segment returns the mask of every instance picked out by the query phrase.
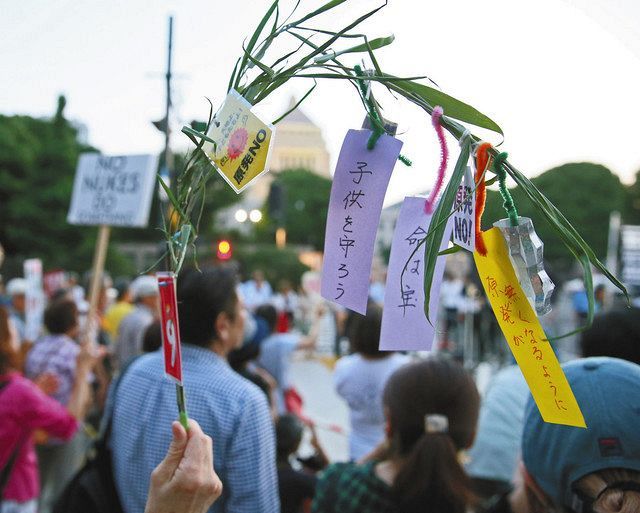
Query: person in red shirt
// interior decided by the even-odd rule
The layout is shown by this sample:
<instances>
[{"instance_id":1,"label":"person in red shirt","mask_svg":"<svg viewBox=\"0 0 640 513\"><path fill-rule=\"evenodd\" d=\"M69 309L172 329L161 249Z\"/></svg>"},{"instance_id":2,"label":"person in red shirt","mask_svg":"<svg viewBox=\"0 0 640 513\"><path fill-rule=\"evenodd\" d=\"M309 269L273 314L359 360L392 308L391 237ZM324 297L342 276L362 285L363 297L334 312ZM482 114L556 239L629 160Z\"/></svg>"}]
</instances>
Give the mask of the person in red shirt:
<instances>
[{"instance_id":1,"label":"person in red shirt","mask_svg":"<svg viewBox=\"0 0 640 513\"><path fill-rule=\"evenodd\" d=\"M8 471L8 478L2 490L2 513L36 513L40 487L33 435L36 430L41 430L58 439L68 440L76 433L80 422L84 417L90 393L87 377L101 356L95 353L87 346L82 346L77 358L77 370L70 398L66 408L49 396L35 383L27 379L14 369L19 348L17 334L5 309L0 307L0 476ZM46 376L40 383L47 383Z\"/></svg>"}]
</instances>

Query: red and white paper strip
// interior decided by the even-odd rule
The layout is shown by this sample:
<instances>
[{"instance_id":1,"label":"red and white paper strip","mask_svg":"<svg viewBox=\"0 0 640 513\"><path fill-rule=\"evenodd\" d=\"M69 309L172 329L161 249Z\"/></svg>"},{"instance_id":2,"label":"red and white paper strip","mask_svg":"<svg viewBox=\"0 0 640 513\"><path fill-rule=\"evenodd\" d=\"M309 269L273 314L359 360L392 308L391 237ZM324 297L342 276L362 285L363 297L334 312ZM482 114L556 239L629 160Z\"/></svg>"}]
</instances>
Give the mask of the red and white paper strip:
<instances>
[{"instance_id":1,"label":"red and white paper strip","mask_svg":"<svg viewBox=\"0 0 640 513\"><path fill-rule=\"evenodd\" d=\"M165 373L182 385L181 351L177 305L176 290L176 281L175 274L170 272L158 272L157 276L160 298L163 348L165 367Z\"/></svg>"}]
</instances>

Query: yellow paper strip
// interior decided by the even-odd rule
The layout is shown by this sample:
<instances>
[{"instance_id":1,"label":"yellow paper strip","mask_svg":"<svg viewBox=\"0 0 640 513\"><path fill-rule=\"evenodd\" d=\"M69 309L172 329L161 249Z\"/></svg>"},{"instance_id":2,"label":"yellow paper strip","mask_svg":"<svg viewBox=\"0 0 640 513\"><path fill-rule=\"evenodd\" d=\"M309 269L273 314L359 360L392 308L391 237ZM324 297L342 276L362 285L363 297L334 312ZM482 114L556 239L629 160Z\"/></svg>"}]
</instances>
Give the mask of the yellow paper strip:
<instances>
[{"instance_id":1,"label":"yellow paper strip","mask_svg":"<svg viewBox=\"0 0 640 513\"><path fill-rule=\"evenodd\" d=\"M521 370L543 419L546 422L579 427L586 427L582 413L561 367L531 305L520 286L509 257L508 250L503 236L497 227L482 234L488 251L486 258L474 251L474 259L484 288L500 327Z\"/></svg>"},{"instance_id":2,"label":"yellow paper strip","mask_svg":"<svg viewBox=\"0 0 640 513\"><path fill-rule=\"evenodd\" d=\"M261 120L251 111L251 105L241 96L235 90L231 90L228 95L221 110L216 114L215 121L211 126L207 135L216 141L216 148L210 143L203 144L203 149L223 177L238 194L245 188L256 178L264 172L268 171L270 147L276 127Z\"/></svg>"}]
</instances>

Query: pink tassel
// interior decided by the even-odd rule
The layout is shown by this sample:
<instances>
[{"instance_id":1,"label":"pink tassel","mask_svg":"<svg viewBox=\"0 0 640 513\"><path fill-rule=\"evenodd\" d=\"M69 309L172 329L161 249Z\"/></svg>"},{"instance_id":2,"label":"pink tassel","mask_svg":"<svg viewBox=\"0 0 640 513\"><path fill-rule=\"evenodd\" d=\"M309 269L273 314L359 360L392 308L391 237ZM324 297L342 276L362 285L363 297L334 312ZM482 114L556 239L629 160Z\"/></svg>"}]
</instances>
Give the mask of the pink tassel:
<instances>
[{"instance_id":1,"label":"pink tassel","mask_svg":"<svg viewBox=\"0 0 640 513\"><path fill-rule=\"evenodd\" d=\"M449 156L444 131L440 123L441 118L443 114L443 109L441 106L437 106L433 109L432 116L432 123L436 131L441 147L441 160L438 172L437 181L429 196L425 202L425 213L430 214L432 213L438 195L443 185Z\"/></svg>"}]
</instances>

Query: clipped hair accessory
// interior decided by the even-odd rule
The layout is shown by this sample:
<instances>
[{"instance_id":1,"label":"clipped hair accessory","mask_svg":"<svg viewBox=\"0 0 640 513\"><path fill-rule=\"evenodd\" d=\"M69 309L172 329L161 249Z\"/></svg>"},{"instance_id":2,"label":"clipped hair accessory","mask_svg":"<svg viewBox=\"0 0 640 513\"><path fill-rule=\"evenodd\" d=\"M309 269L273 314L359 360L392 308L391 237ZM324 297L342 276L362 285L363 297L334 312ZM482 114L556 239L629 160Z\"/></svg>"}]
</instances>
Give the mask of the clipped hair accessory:
<instances>
[{"instance_id":1,"label":"clipped hair accessory","mask_svg":"<svg viewBox=\"0 0 640 513\"><path fill-rule=\"evenodd\" d=\"M444 415L438 414L426 414L425 417L425 433L430 434L447 433L449 426L448 418Z\"/></svg>"}]
</instances>

